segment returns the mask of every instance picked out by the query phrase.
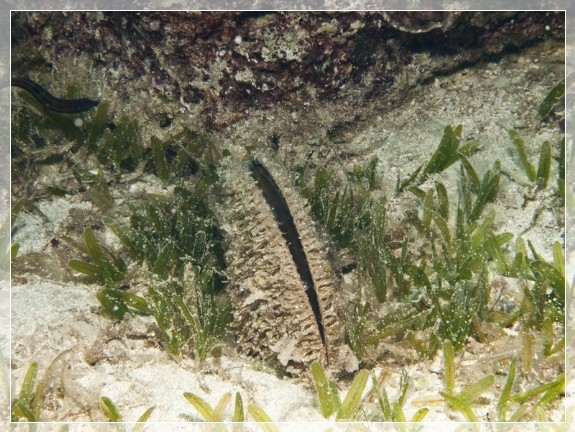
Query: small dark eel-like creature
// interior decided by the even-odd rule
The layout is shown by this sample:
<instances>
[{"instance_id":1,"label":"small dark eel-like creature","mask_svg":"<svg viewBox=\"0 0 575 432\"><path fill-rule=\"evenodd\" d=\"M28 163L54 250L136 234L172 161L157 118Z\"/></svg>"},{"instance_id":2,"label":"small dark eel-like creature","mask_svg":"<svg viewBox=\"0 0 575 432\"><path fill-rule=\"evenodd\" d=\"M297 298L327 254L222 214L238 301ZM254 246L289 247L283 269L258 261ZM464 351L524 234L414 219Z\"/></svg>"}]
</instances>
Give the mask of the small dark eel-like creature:
<instances>
[{"instance_id":1,"label":"small dark eel-like creature","mask_svg":"<svg viewBox=\"0 0 575 432\"><path fill-rule=\"evenodd\" d=\"M11 85L24 89L30 93L39 103L47 109L58 113L69 114L74 114L87 111L99 104L99 101L85 98L77 99L62 99L55 97L37 83L35 81L25 78L11 78Z\"/></svg>"},{"instance_id":2,"label":"small dark eel-like creature","mask_svg":"<svg viewBox=\"0 0 575 432\"><path fill-rule=\"evenodd\" d=\"M322 316L314 282L311 273L304 249L287 203L281 191L268 171L258 160L252 160L249 165L252 176L257 183L274 216L282 234L286 242L300 277L305 286L305 291L314 314L323 345L326 347L326 341Z\"/></svg>"}]
</instances>

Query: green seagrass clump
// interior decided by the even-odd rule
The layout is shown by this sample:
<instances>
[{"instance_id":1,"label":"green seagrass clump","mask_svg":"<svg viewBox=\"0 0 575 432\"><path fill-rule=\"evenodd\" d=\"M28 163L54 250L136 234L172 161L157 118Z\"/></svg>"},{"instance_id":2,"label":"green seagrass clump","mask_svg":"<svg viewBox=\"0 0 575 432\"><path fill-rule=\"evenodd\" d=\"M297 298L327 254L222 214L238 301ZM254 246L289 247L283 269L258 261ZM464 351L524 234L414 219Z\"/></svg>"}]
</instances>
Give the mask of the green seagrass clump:
<instances>
[{"instance_id":1,"label":"green seagrass clump","mask_svg":"<svg viewBox=\"0 0 575 432\"><path fill-rule=\"evenodd\" d=\"M544 411L554 402L560 398L565 386L565 378L562 373L556 380L549 383L537 386L522 392L513 392L517 385L517 358L513 358L510 363L509 371L504 385L499 394L496 407L497 422L512 422L533 420L542 421L547 421L547 415ZM456 368L454 350L450 342L446 341L444 345L444 373L445 389L440 394L452 409L459 411L468 422L479 422L480 418L472 406L486 403L482 398L483 394L491 390L496 380L495 375L489 375L479 379L475 382L466 386L458 392L455 391L456 385ZM509 411L513 411L512 415L508 415Z\"/></svg>"},{"instance_id":2,"label":"green seagrass clump","mask_svg":"<svg viewBox=\"0 0 575 432\"><path fill-rule=\"evenodd\" d=\"M114 402L108 397L103 396L98 399L98 409L105 415L109 422L116 423L122 423L126 421L120 414ZM129 431L134 432L141 432L144 428L147 421L155 409L155 407L149 407L136 421L136 425ZM127 431L124 425L115 425L115 430L119 432Z\"/></svg>"},{"instance_id":3,"label":"green seagrass clump","mask_svg":"<svg viewBox=\"0 0 575 432\"><path fill-rule=\"evenodd\" d=\"M545 261L528 240L527 247L522 237L514 238L513 234L496 232L497 218L496 206L502 181L502 164L498 160L482 174L476 170L472 157L481 148L478 140L464 143L462 126L448 127L431 158L403 181L398 181L396 192L399 198L406 193L412 194L420 203L418 210L407 210L401 231L405 233L402 241L394 246L387 219L387 199L373 195L373 185L381 183L376 174L377 161L373 159L364 167L356 167L347 184L339 186L332 172L321 167L316 170L312 185L306 185L301 174L298 180L300 189L309 202L313 214L338 246L349 248L356 259L359 286L352 319L347 323L347 341L358 358L363 358L383 340L396 337L409 341L422 357L434 357L443 342L450 342L456 351L461 350L470 336L482 340L481 323L498 323L503 327L519 320L528 328L541 330L544 322L561 322L564 316L564 270L560 264L563 255L559 242L555 246L553 263ZM498 301L493 295L491 279L494 274L524 280L524 301L512 310L494 313ZM550 179L550 150L545 144L542 149L538 170L527 164L533 172L532 179L544 188ZM431 177L450 169L458 169L457 195L447 193L455 188ZM377 304L385 305L390 302L396 304L392 311L380 317ZM418 259L410 247L415 241L418 245Z\"/></svg>"},{"instance_id":4,"label":"green seagrass clump","mask_svg":"<svg viewBox=\"0 0 575 432\"><path fill-rule=\"evenodd\" d=\"M191 350L202 362L219 343L230 317L230 309L224 291L224 274L225 264L222 238L213 212L207 203L206 197L216 180L216 162L221 157L209 140L202 138L192 142L173 157L167 157L185 134L181 133L164 142L153 140L155 169L166 185L178 179L170 175L194 159L201 163L195 183L189 187L175 186L169 195L148 195L144 198L114 199L102 174L97 177L87 195L101 211L104 223L118 238L120 246L113 251L99 243L93 229L85 229L84 244L67 239L86 258L70 260L70 267L103 286L97 296L106 314L117 320L123 319L126 313L153 315L170 353L178 357L184 349ZM134 293L127 289L133 282L143 282L150 287L146 293Z\"/></svg>"},{"instance_id":5,"label":"green seagrass clump","mask_svg":"<svg viewBox=\"0 0 575 432\"><path fill-rule=\"evenodd\" d=\"M11 422L17 422L25 421L28 422L39 422L44 421L43 413L49 400L53 401L66 397L66 390L62 381L63 370L68 366L68 356L71 350L66 350L55 357L50 363L39 379L38 376L38 362L32 362L27 371L19 388L19 391L16 397L12 398L11 405Z\"/></svg>"},{"instance_id":6,"label":"green seagrass clump","mask_svg":"<svg viewBox=\"0 0 575 432\"><path fill-rule=\"evenodd\" d=\"M312 214L322 225L331 236L335 244L341 248L351 247L355 240L357 232L367 225L370 217L369 209L370 205L369 188L373 188L375 181L375 167L378 159L373 159L364 169L358 168L353 175L356 181L345 186L342 190L334 189L334 174L332 170L320 167L316 171L314 176L313 185L306 184L303 178L303 172L300 172L296 182L301 194L309 201ZM368 189L363 189L359 186L364 178Z\"/></svg>"},{"instance_id":7,"label":"green seagrass clump","mask_svg":"<svg viewBox=\"0 0 575 432\"><path fill-rule=\"evenodd\" d=\"M214 408L209 403L199 396L189 392L185 392L183 396L197 411L201 416L205 422L216 423L220 423L224 422L224 412L228 405L231 399L231 392L225 393L220 399ZM258 404L249 404L247 408L247 412L252 419L261 425L262 429L268 432L278 432L279 430L270 417ZM235 423L243 423L249 418L245 413L243 399L240 393L236 391L233 416L230 420ZM218 431L226 431L225 425L215 425L213 430Z\"/></svg>"}]
</instances>

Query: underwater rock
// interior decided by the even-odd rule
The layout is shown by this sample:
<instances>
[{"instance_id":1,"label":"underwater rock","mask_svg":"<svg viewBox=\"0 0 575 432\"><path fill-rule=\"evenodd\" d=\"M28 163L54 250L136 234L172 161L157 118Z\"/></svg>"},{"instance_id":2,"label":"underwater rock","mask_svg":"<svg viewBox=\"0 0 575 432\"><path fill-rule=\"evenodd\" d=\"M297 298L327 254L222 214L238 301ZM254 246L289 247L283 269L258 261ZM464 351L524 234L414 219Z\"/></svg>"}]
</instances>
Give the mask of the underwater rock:
<instances>
[{"instance_id":1,"label":"underwater rock","mask_svg":"<svg viewBox=\"0 0 575 432\"><path fill-rule=\"evenodd\" d=\"M132 83L161 97L178 101L192 112L198 111L203 124L209 129L219 130L245 118L250 111L270 109L281 102L298 106L305 100L340 100L360 106L376 96L393 105L404 99L409 89L436 76L452 72L460 67L550 38L564 40L565 12L452 12L448 11L422 12L306 12L167 12L13 12L13 71L29 71L34 64L58 65L65 56L86 56L88 67L96 67L120 99L128 99L135 94Z\"/></svg>"}]
</instances>

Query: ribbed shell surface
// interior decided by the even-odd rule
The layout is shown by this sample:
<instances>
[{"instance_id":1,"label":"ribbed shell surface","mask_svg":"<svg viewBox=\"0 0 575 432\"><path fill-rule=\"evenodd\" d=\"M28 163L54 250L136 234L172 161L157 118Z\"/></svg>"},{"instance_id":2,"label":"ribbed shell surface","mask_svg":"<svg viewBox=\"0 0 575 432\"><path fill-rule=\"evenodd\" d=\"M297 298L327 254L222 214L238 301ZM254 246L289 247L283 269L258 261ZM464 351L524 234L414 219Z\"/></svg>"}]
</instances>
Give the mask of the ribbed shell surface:
<instances>
[{"instance_id":1,"label":"ribbed shell surface","mask_svg":"<svg viewBox=\"0 0 575 432\"><path fill-rule=\"evenodd\" d=\"M236 340L239 351L250 356L260 358L275 367L296 374L307 368L311 362L318 361L326 366L344 362L343 368L348 370L358 366L354 357L350 362L350 349L344 345L343 326L338 317L334 303L336 282L327 257L327 247L320 239L306 208L305 202L293 189L289 175L269 158L258 154L257 159L265 166L284 196L299 234L313 279L319 302L325 334L326 344L322 343L317 322L305 291L305 286L300 277L283 235L271 210L256 182L251 176L246 162L240 162L228 156L219 169L222 200L217 210L226 239L230 298L234 307L234 320L231 330Z\"/></svg>"}]
</instances>

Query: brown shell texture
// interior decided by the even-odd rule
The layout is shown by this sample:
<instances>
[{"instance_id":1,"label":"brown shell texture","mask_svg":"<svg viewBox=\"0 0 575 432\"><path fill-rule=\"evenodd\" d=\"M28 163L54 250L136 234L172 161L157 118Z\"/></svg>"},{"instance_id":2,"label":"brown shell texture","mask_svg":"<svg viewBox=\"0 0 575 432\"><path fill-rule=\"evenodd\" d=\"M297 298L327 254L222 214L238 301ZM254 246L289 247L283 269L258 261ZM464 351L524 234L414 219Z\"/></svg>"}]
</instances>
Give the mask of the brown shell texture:
<instances>
[{"instance_id":1,"label":"brown shell texture","mask_svg":"<svg viewBox=\"0 0 575 432\"><path fill-rule=\"evenodd\" d=\"M226 258L228 262L229 293L234 309L234 321L231 328L238 350L245 355L260 359L274 367L291 375L296 375L308 370L311 363L317 361L334 372L352 372L358 369L358 361L344 341L344 325L337 311L337 282L327 257L327 246L318 234L306 208L305 201L294 189L288 173L265 154L257 154L257 159L268 171L281 191L287 203L300 237L312 275L320 306L326 341L325 347L321 339L317 322L305 291L305 286L300 277L285 240L270 208L256 182L251 176L246 162L227 157L220 167L220 183L222 199L217 209L227 245Z\"/></svg>"}]
</instances>

